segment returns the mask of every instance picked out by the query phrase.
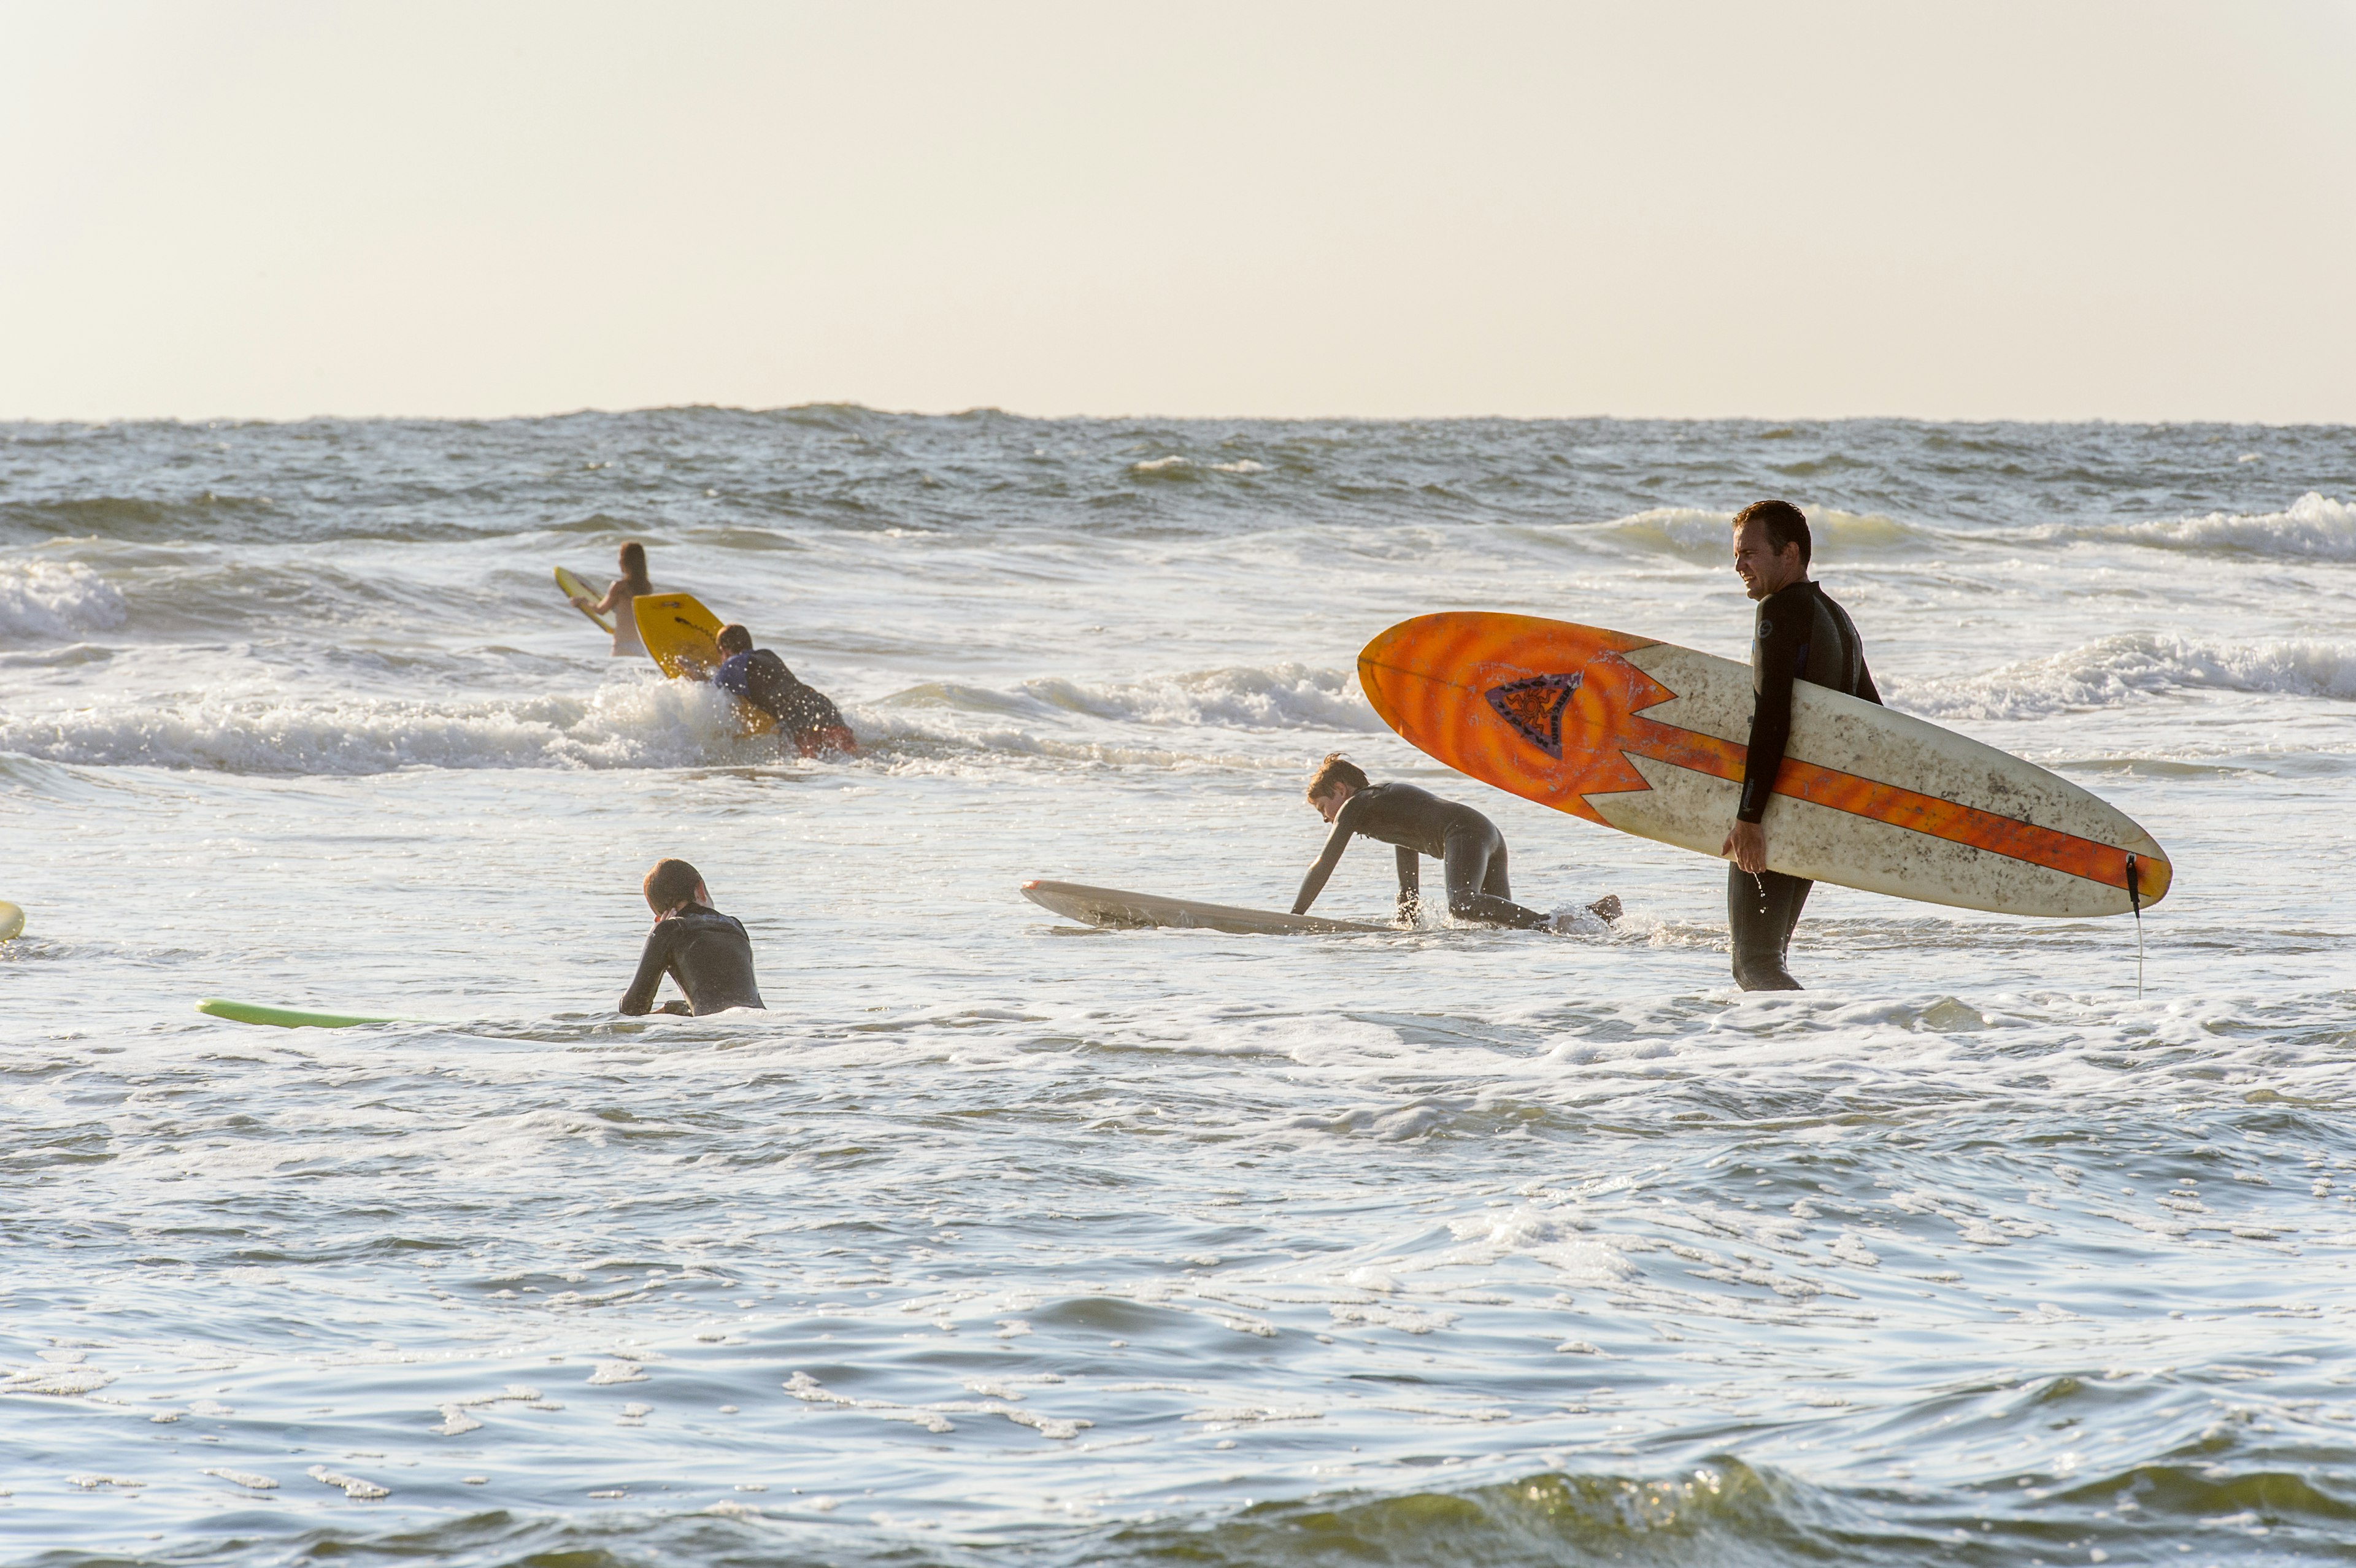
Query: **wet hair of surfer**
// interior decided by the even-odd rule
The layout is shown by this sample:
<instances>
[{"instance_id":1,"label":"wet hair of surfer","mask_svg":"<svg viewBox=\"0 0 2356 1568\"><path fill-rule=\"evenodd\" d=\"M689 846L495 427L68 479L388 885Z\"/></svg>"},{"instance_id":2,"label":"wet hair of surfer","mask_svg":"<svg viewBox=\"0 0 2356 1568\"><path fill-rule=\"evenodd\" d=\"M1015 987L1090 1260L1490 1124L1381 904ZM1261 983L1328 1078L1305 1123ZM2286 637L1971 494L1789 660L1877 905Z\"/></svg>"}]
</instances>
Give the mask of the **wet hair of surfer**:
<instances>
[{"instance_id":1,"label":"wet hair of surfer","mask_svg":"<svg viewBox=\"0 0 2356 1568\"><path fill-rule=\"evenodd\" d=\"M1337 752L1323 758L1304 792L1309 802L1333 828L1319 859L1303 880L1290 912L1303 915L1319 896L1352 837L1362 835L1393 845L1398 883L1398 919L1401 924L1412 924L1420 905L1419 856L1427 855L1443 861L1449 914L1457 919L1530 930L1554 930L1553 918L1512 901L1506 846L1495 825L1472 807L1441 799L1410 784L1372 784L1363 770ZM1618 898L1609 895L1588 907L1601 920L1615 920L1622 911Z\"/></svg>"},{"instance_id":2,"label":"wet hair of surfer","mask_svg":"<svg viewBox=\"0 0 2356 1568\"><path fill-rule=\"evenodd\" d=\"M748 629L740 624L728 624L720 629L715 639L719 650L724 655L750 654L754 647L753 638Z\"/></svg>"},{"instance_id":3,"label":"wet hair of surfer","mask_svg":"<svg viewBox=\"0 0 2356 1568\"><path fill-rule=\"evenodd\" d=\"M666 858L650 869L642 880L642 894L656 918L646 939L638 967L617 1008L626 1016L642 1016L650 1011L700 1016L737 1008L764 1008L755 980L750 941L741 922L712 908L711 895L699 870L683 859ZM654 1008L654 997L668 975L686 997Z\"/></svg>"},{"instance_id":4,"label":"wet hair of surfer","mask_svg":"<svg viewBox=\"0 0 2356 1568\"><path fill-rule=\"evenodd\" d=\"M1749 598L1757 603L1752 646L1753 706L1737 816L1720 848L1729 861L1728 901L1731 965L1736 982L1744 990L1802 988L1785 967L1785 954L1814 882L1769 869L1769 838L1762 820L1789 740L1794 680L1805 680L1877 703L1880 700L1864 659L1861 639L1847 612L1809 578L1813 542L1805 516L1795 505L1779 499L1755 502L1732 517L1733 565Z\"/></svg>"},{"instance_id":5,"label":"wet hair of surfer","mask_svg":"<svg viewBox=\"0 0 2356 1568\"><path fill-rule=\"evenodd\" d=\"M648 568L645 547L637 541L626 541L620 545L617 554L617 564L624 581L633 594L648 594L653 592Z\"/></svg>"},{"instance_id":6,"label":"wet hair of surfer","mask_svg":"<svg viewBox=\"0 0 2356 1568\"><path fill-rule=\"evenodd\" d=\"M709 904L709 893L699 872L691 863L674 858L659 860L642 880L642 894L658 919L667 917L689 902Z\"/></svg>"},{"instance_id":7,"label":"wet hair of surfer","mask_svg":"<svg viewBox=\"0 0 2356 1568\"><path fill-rule=\"evenodd\" d=\"M613 581L603 598L593 601L584 596L574 596L572 601L577 607L597 613L612 613L616 619L611 649L616 657L645 653L636 623L633 600L639 596L649 595L655 591L648 577L645 549L638 541L625 541L618 549L618 566L623 575Z\"/></svg>"}]
</instances>

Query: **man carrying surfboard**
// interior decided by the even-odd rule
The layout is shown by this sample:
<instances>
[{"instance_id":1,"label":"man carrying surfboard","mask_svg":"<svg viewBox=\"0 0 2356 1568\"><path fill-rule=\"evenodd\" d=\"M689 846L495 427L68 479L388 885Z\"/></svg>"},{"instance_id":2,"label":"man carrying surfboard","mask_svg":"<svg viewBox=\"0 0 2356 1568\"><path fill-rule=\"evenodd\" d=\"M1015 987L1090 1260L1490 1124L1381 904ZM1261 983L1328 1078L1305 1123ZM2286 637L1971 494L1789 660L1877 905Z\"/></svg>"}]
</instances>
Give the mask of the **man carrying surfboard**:
<instances>
[{"instance_id":1,"label":"man carrying surfboard","mask_svg":"<svg viewBox=\"0 0 2356 1568\"><path fill-rule=\"evenodd\" d=\"M1803 989L1784 966L1788 944L1814 882L1769 869L1763 816L1791 732L1794 680L1806 680L1879 705L1880 699L1864 658L1861 640L1848 614L1808 577L1812 543L1805 515L1789 502L1766 499L1745 507L1733 517L1733 567L1757 607L1751 649L1753 709L1737 816L1719 852L1732 862L1727 878L1732 974L1744 991Z\"/></svg>"},{"instance_id":2,"label":"man carrying surfboard","mask_svg":"<svg viewBox=\"0 0 2356 1568\"><path fill-rule=\"evenodd\" d=\"M1412 924L1419 905L1419 854L1443 860L1449 913L1454 918L1528 930L1555 930L1555 919L1511 901L1506 846L1494 824L1472 807L1443 800L1414 785L1398 783L1374 784L1358 766L1335 752L1322 759L1305 791L1307 800L1333 827L1324 848L1302 881L1290 912L1303 916L1322 891L1353 836L1363 835L1395 846L1398 883L1398 915L1400 924ZM1609 895L1588 907L1601 919L1612 922L1622 912L1618 898Z\"/></svg>"},{"instance_id":3,"label":"man carrying surfboard","mask_svg":"<svg viewBox=\"0 0 2356 1568\"><path fill-rule=\"evenodd\" d=\"M755 648L749 630L738 623L722 626L715 640L724 660L711 677L717 687L771 715L777 731L806 758L824 750L856 754L858 743L832 700L798 679L774 651Z\"/></svg>"},{"instance_id":4,"label":"man carrying surfboard","mask_svg":"<svg viewBox=\"0 0 2356 1568\"><path fill-rule=\"evenodd\" d=\"M643 880L642 892L657 917L645 943L637 971L617 1007L622 1014L639 1017L652 1010L701 1016L737 1008L766 1008L756 987L750 940L740 920L717 912L699 871L684 859L666 859L657 862ZM675 981L687 998L654 1009L653 999L666 974Z\"/></svg>"}]
</instances>

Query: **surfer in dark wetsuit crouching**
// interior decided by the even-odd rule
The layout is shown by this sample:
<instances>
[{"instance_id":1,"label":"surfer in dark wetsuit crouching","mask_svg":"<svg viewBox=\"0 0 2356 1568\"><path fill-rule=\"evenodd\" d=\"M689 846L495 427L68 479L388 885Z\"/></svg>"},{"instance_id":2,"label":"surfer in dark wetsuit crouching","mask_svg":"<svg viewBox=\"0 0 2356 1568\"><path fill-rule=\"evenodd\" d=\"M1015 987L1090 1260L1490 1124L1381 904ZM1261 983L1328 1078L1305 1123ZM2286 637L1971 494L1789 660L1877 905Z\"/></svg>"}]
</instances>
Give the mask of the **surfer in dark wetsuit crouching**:
<instances>
[{"instance_id":1,"label":"surfer in dark wetsuit crouching","mask_svg":"<svg viewBox=\"0 0 2356 1568\"><path fill-rule=\"evenodd\" d=\"M1323 851L1303 880L1290 912L1304 915L1323 889L1353 836L1362 835L1395 846L1398 882L1398 923L1412 925L1419 906L1419 854L1443 860L1448 912L1453 918L1528 930L1556 930L1555 919L1512 901L1505 844L1494 823L1470 806L1446 801L1413 785L1396 782L1373 785L1361 769L1336 752L1324 757L1310 780L1305 797L1333 827ZM1608 895L1587 907L1602 921L1615 921L1622 912L1617 896Z\"/></svg>"},{"instance_id":2,"label":"surfer in dark wetsuit crouching","mask_svg":"<svg viewBox=\"0 0 2356 1568\"><path fill-rule=\"evenodd\" d=\"M701 1016L737 1008L766 1008L756 987L750 940L740 920L717 912L699 872L684 859L666 859L658 862L643 880L643 892L657 919L647 938L637 974L617 1007L622 1014L639 1017L651 1011ZM653 999L666 973L687 997L654 1008Z\"/></svg>"},{"instance_id":3,"label":"surfer in dark wetsuit crouching","mask_svg":"<svg viewBox=\"0 0 2356 1568\"><path fill-rule=\"evenodd\" d=\"M1847 613L1808 577L1812 543L1806 517L1791 503L1768 499L1745 507L1733 517L1734 568L1757 606L1752 649L1754 707L1737 817L1720 850L1729 860L1728 900L1733 977L1748 991L1803 989L1784 966L1788 944L1814 882L1770 869L1762 817L1790 737L1794 681L1804 680L1878 704L1881 701L1865 662L1860 637Z\"/></svg>"},{"instance_id":4,"label":"surfer in dark wetsuit crouching","mask_svg":"<svg viewBox=\"0 0 2356 1568\"><path fill-rule=\"evenodd\" d=\"M712 677L715 686L771 715L777 731L805 758L825 750L856 754L858 744L833 701L798 679L776 654L767 649L755 650L750 632L740 624L723 625L715 636L718 647L725 657Z\"/></svg>"}]
</instances>

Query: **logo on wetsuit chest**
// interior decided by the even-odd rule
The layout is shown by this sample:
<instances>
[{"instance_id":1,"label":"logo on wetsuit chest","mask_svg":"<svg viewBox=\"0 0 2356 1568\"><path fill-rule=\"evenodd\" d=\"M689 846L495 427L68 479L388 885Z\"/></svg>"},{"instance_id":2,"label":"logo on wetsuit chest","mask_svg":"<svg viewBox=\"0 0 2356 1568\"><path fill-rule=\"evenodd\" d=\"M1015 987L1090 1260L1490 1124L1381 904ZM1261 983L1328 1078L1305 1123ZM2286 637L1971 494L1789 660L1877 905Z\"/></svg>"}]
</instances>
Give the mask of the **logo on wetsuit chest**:
<instances>
[{"instance_id":1,"label":"logo on wetsuit chest","mask_svg":"<svg viewBox=\"0 0 2356 1568\"><path fill-rule=\"evenodd\" d=\"M1508 683L1490 689L1485 695L1490 707L1511 727L1551 758L1560 761L1562 719L1571 696L1581 686L1581 673L1545 676Z\"/></svg>"}]
</instances>

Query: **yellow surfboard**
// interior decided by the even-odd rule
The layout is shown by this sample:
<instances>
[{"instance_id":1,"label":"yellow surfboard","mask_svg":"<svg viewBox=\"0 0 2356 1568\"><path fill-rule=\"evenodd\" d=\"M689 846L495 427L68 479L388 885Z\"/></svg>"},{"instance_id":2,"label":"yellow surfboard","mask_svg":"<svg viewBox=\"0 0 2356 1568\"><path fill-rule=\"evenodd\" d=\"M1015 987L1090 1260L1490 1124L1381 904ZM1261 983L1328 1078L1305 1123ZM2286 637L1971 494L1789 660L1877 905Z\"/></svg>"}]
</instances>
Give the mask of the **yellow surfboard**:
<instances>
[{"instance_id":1,"label":"yellow surfboard","mask_svg":"<svg viewBox=\"0 0 2356 1568\"><path fill-rule=\"evenodd\" d=\"M554 581L568 601L584 597L594 603L605 597L565 568L560 566L554 569ZM576 608L602 630L610 635L617 629L611 613L594 611L576 604Z\"/></svg>"},{"instance_id":2,"label":"yellow surfboard","mask_svg":"<svg viewBox=\"0 0 2356 1568\"><path fill-rule=\"evenodd\" d=\"M22 933L25 923L25 913L19 905L0 900L0 941L12 940Z\"/></svg>"},{"instance_id":3,"label":"yellow surfboard","mask_svg":"<svg viewBox=\"0 0 2356 1568\"><path fill-rule=\"evenodd\" d=\"M633 603L638 632L648 653L669 677L706 682L723 661L715 638L723 623L691 595L677 592L638 596ZM741 700L735 704L744 734L767 733L775 728L771 714Z\"/></svg>"}]
</instances>

